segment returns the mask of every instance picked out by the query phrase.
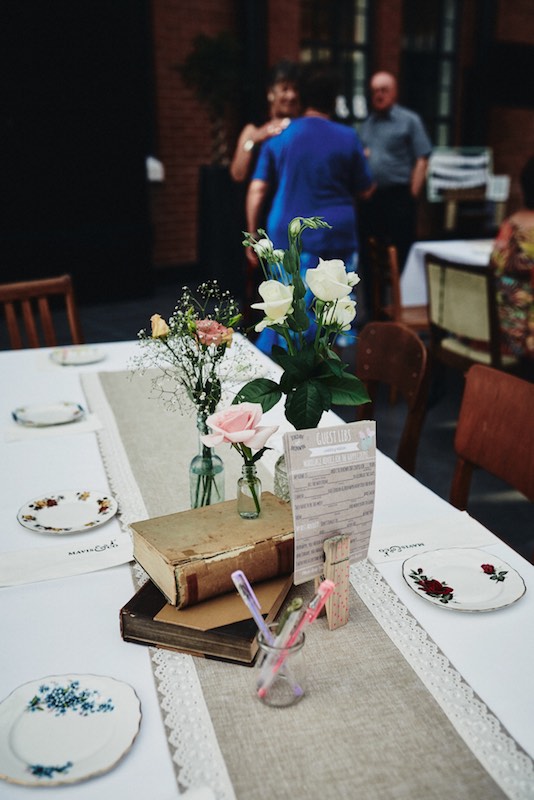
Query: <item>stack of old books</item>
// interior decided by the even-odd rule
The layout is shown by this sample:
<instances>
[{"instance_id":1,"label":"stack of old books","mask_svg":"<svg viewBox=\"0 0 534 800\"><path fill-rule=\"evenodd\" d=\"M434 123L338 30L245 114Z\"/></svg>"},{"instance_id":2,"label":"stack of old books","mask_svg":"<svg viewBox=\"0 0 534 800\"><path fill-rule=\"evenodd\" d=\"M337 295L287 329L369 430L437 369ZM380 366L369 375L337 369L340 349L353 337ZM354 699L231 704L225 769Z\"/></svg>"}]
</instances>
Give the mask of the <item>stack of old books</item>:
<instances>
[{"instance_id":1,"label":"stack of old books","mask_svg":"<svg viewBox=\"0 0 534 800\"><path fill-rule=\"evenodd\" d=\"M123 640L188 652L195 655L252 665L258 650L257 627L235 589L230 574L241 568L253 585L267 623L274 620L292 585L294 549L292 507L268 492L262 495L262 514L255 520L243 520L237 513L235 500L142 521L132 524L134 557L150 578L120 612L121 632Z\"/></svg>"}]
</instances>

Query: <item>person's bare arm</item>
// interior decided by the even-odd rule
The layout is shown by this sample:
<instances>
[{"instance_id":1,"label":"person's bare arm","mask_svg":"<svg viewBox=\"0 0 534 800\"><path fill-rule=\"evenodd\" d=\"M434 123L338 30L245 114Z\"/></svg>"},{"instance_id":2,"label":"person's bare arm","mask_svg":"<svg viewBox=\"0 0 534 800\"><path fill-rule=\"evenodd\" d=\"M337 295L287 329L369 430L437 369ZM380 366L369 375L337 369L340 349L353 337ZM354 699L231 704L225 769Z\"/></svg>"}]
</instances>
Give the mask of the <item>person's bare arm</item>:
<instances>
[{"instance_id":1,"label":"person's bare arm","mask_svg":"<svg viewBox=\"0 0 534 800\"><path fill-rule=\"evenodd\" d=\"M426 178L428 163L428 159L423 157L417 160L413 168L411 176L411 193L414 198L418 197L423 187Z\"/></svg>"},{"instance_id":2,"label":"person's bare arm","mask_svg":"<svg viewBox=\"0 0 534 800\"><path fill-rule=\"evenodd\" d=\"M230 172L232 179L236 182L243 182L250 177L250 171L253 157L254 149L272 136L277 135L288 126L289 119L279 119L275 120L271 120L259 127L250 124L246 125L239 137L235 152L230 167Z\"/></svg>"},{"instance_id":3,"label":"person's bare arm","mask_svg":"<svg viewBox=\"0 0 534 800\"><path fill-rule=\"evenodd\" d=\"M247 192L246 201L246 217L247 231L254 234L257 231L260 217L269 188L269 184L265 181L256 179L251 181ZM247 260L255 267L258 263L258 259L252 248L248 247L246 251Z\"/></svg>"},{"instance_id":4,"label":"person's bare arm","mask_svg":"<svg viewBox=\"0 0 534 800\"><path fill-rule=\"evenodd\" d=\"M243 182L248 178L252 160L254 147L256 142L255 137L257 129L254 125L250 124L245 126L239 137L230 167L230 172L232 179L236 182Z\"/></svg>"}]
</instances>

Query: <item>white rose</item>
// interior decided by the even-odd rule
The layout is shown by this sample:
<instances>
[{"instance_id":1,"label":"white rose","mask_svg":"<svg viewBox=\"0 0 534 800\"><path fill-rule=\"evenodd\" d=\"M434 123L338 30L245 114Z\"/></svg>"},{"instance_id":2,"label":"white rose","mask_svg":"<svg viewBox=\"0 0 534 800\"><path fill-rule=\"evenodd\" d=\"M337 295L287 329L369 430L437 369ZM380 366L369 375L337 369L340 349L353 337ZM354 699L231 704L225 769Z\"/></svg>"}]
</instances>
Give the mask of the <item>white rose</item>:
<instances>
[{"instance_id":1,"label":"white rose","mask_svg":"<svg viewBox=\"0 0 534 800\"><path fill-rule=\"evenodd\" d=\"M335 259L327 261L320 258L318 266L314 269L308 269L306 272L306 282L313 293L317 298L326 302L336 300L347 296L360 279L354 272L347 272L343 261L339 259Z\"/></svg>"},{"instance_id":2,"label":"white rose","mask_svg":"<svg viewBox=\"0 0 534 800\"><path fill-rule=\"evenodd\" d=\"M252 308L262 310L266 317L254 327L259 332L268 325L281 324L285 321L287 315L293 312L293 297L294 287L285 285L275 280L269 280L261 283L258 289L260 295L264 301L263 303L256 303L251 305Z\"/></svg>"},{"instance_id":3,"label":"white rose","mask_svg":"<svg viewBox=\"0 0 534 800\"><path fill-rule=\"evenodd\" d=\"M272 256L273 252L273 245L272 241L268 238L261 238L257 243L253 245L253 249L258 256L258 257L267 259Z\"/></svg>"},{"instance_id":4,"label":"white rose","mask_svg":"<svg viewBox=\"0 0 534 800\"><path fill-rule=\"evenodd\" d=\"M350 330L351 324L356 316L356 302L350 299L342 298L334 303L326 309L323 315L323 324L329 326L339 326L340 331L346 331Z\"/></svg>"}]
</instances>

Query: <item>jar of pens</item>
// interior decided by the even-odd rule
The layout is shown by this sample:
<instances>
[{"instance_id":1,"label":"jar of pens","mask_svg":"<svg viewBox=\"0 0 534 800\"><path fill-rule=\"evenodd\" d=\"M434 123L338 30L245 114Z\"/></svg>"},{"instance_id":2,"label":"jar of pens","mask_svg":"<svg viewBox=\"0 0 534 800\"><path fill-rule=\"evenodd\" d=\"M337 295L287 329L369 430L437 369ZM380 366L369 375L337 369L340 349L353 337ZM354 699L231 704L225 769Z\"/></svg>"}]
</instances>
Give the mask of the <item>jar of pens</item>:
<instances>
[{"instance_id":1,"label":"jar of pens","mask_svg":"<svg viewBox=\"0 0 534 800\"><path fill-rule=\"evenodd\" d=\"M278 622L268 626L263 619L260 606L251 586L241 570L232 573L232 579L241 597L247 606L259 629L258 637L259 649L254 685L255 695L266 705L276 707L285 707L293 705L301 700L306 691L306 673L304 655L305 627L316 619L328 598L334 590L335 584L329 580L324 580L307 606L303 604L302 598L293 598L285 609Z\"/></svg>"}]
</instances>

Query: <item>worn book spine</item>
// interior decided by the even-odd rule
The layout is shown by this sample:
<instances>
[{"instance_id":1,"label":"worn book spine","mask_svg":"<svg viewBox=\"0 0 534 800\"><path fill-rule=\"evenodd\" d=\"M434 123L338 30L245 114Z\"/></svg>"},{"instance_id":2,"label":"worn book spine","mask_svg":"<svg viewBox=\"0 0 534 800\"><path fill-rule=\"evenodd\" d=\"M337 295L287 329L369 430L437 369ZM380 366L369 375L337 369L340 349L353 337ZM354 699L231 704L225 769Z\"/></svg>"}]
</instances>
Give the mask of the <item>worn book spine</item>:
<instances>
[{"instance_id":1,"label":"worn book spine","mask_svg":"<svg viewBox=\"0 0 534 800\"><path fill-rule=\"evenodd\" d=\"M245 547L207 559L193 561L176 566L174 570L177 595L179 599L178 606L183 607L195 604L211 597L231 591L235 588L231 576L232 572L239 569L245 573L252 584L279 576L288 575L293 572L294 550L293 533L286 537L276 540L266 540L258 543L253 547Z\"/></svg>"}]
</instances>

